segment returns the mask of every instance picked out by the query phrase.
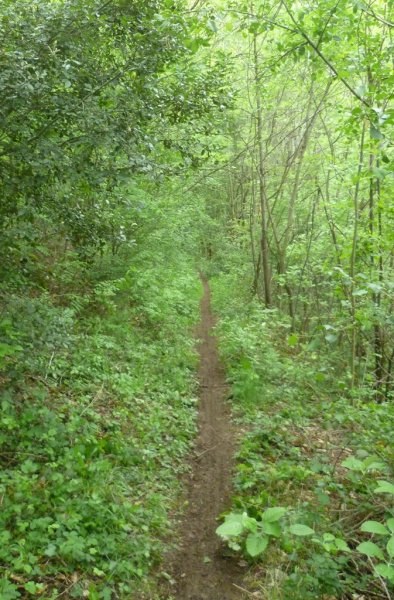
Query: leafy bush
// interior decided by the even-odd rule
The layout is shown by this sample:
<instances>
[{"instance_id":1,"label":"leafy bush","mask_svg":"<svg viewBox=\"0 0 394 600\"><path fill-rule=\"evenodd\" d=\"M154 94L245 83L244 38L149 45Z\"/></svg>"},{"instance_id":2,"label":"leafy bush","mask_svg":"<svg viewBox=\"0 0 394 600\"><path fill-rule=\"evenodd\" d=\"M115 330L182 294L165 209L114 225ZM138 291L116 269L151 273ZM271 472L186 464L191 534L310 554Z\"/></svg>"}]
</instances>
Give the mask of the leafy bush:
<instances>
[{"instance_id":1,"label":"leafy bush","mask_svg":"<svg viewBox=\"0 0 394 600\"><path fill-rule=\"evenodd\" d=\"M2 498L0 560L2 565L1 598L31 597L52 598L63 592L72 598L86 597L107 599L129 595L136 584L142 595L143 581L152 567L160 562L164 546L162 541L169 531L168 511L178 491L177 475L185 468L183 460L195 431L194 373L196 358L191 328L197 317L200 289L192 264L178 261L177 267L146 268L141 276L124 268L124 276L116 280L91 282L87 293L80 297L73 294L60 304L46 292L25 298L16 293L8 297L5 332L18 344L18 362L14 353L6 352L7 375L3 380L0 438L2 469L0 477L0 494Z\"/></svg>"},{"instance_id":2,"label":"leafy bush","mask_svg":"<svg viewBox=\"0 0 394 600\"><path fill-rule=\"evenodd\" d=\"M363 594L377 585L392 590L392 527L393 511L392 498L393 456L391 434L394 413L391 404L369 402L362 396L349 398L331 366L288 332L288 323L278 312L265 309L234 283L234 276L223 275L214 277L212 284L214 305L221 318L217 327L221 352L229 378L235 418L243 433L238 453L233 508L216 531L234 552L241 552L254 568L249 584L278 600L310 599L330 597L342 598L350 594ZM257 566L259 561L264 561L264 577ZM278 518L271 523L270 514Z\"/></svg>"}]
</instances>

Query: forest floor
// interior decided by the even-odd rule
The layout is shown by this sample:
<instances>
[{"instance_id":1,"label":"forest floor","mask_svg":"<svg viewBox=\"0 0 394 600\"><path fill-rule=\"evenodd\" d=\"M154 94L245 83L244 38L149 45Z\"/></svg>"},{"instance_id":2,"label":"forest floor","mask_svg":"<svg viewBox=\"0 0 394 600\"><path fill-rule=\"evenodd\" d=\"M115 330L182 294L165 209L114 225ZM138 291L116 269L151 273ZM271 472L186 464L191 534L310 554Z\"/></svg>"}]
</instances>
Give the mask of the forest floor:
<instances>
[{"instance_id":1,"label":"forest floor","mask_svg":"<svg viewBox=\"0 0 394 600\"><path fill-rule=\"evenodd\" d=\"M180 524L181 539L177 553L172 557L170 570L175 583L170 595L177 600L238 600L244 596L240 586L241 569L234 559L227 556L218 536L214 533L218 525L217 518L224 510L230 508L230 497L235 445L235 433L231 422L230 409L225 400L228 391L223 367L219 358L217 341L212 332L215 322L211 307L209 283L202 277L204 292L201 302L201 319L196 332L200 362L198 376L200 391L200 398L198 424L198 434L190 478L187 484L187 507Z\"/></svg>"}]
</instances>

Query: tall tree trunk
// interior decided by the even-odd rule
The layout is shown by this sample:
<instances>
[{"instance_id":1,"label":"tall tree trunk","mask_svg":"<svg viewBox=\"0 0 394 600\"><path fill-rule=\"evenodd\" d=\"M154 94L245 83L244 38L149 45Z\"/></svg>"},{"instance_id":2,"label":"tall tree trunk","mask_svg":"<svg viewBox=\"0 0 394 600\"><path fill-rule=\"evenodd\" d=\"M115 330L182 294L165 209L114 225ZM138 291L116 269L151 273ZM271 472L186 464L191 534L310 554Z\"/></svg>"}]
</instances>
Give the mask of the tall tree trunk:
<instances>
[{"instance_id":1,"label":"tall tree trunk","mask_svg":"<svg viewBox=\"0 0 394 600\"><path fill-rule=\"evenodd\" d=\"M267 307L271 306L272 302L271 291L271 282L270 263L268 239L267 214L267 203L264 185L264 163L263 140L262 109L259 85L259 61L257 47L257 35L255 34L253 40L254 75L257 121L257 128L256 132L257 136L258 154L259 195L260 197L261 219L261 248L262 266L264 289L264 302Z\"/></svg>"},{"instance_id":2,"label":"tall tree trunk","mask_svg":"<svg viewBox=\"0 0 394 600\"><path fill-rule=\"evenodd\" d=\"M383 282L383 275L380 242L381 226L382 228L381 217L381 209L379 199L377 204L378 218L377 241L375 231L375 189L379 195L380 190L379 179L375 180L372 174L373 167L378 164L373 148L372 124L370 127L370 139L371 149L369 159L369 164L371 175L369 182L369 230L371 243L370 252L371 277L374 277L376 268L375 259L376 245L378 245L378 271L379 283ZM380 396L384 378L383 369L383 356L384 352L381 327L380 327L378 314L381 300L381 292L378 290L373 292L374 316L374 352L375 364L374 368L375 388L377 396Z\"/></svg>"},{"instance_id":3,"label":"tall tree trunk","mask_svg":"<svg viewBox=\"0 0 394 600\"><path fill-rule=\"evenodd\" d=\"M349 273L351 280L350 292L351 300L351 308L352 328L350 364L351 372L351 385L353 388L356 380L356 359L357 337L356 310L356 298L354 294L355 290L355 272L357 253L358 234L359 214L359 198L360 178L363 165L364 157L365 121L362 127L359 155L359 162L357 172L357 179L353 198L354 214L354 221L351 252Z\"/></svg>"}]
</instances>

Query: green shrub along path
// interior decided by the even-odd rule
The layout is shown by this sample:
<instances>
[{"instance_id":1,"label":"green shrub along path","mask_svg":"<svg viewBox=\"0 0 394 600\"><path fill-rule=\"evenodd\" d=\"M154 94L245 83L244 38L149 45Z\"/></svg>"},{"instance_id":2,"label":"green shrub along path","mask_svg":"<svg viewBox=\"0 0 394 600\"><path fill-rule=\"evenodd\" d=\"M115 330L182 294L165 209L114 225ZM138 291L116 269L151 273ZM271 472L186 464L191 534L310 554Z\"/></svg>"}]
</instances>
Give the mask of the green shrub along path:
<instances>
[{"instance_id":1,"label":"green shrub along path","mask_svg":"<svg viewBox=\"0 0 394 600\"><path fill-rule=\"evenodd\" d=\"M393 46L394 3L390 0L238 0L3 0L0 4L0 494L0 600L193 600L256 598L262 600L386 600L394 598L394 165Z\"/></svg>"},{"instance_id":2,"label":"green shrub along path","mask_svg":"<svg viewBox=\"0 0 394 600\"><path fill-rule=\"evenodd\" d=\"M230 385L234 419L241 433L237 453L232 507L217 530L219 537L227 543L234 554L243 557L249 563L243 586L256 597L266 599L303 599L362 597L393 598L393 589L391 583L394 522L393 518L392 437L394 413L392 404L369 402L364 399L348 400L341 380L325 377L326 357L319 359L302 343L295 347L293 335L288 336L286 345L277 342L288 327L280 314L266 309L248 294L239 293L235 275L218 275L212 281L213 307L222 315L217 327L220 351Z\"/></svg>"},{"instance_id":3,"label":"green shrub along path","mask_svg":"<svg viewBox=\"0 0 394 600\"><path fill-rule=\"evenodd\" d=\"M162 285L159 305L145 286L137 306L129 294L134 276L128 274L106 286L98 282L81 300L83 308L71 309L24 300L26 338L19 332L19 343L25 344L35 325L39 337L42 318L54 328L41 355L32 356L26 351L26 364L16 363L13 376L3 380L1 451L2 461L1 559L3 571L0 590L1 599L37 596L45 598L71 597L111 598L115 595L142 597L147 574L159 561L163 551L163 540L169 529L168 511L179 487L176 479L184 469L182 461L195 430L195 385L193 375L196 363L192 337L187 335L198 314L199 285L193 273L180 272L178 264L177 271L163 270L161 280L152 268L149 275Z\"/></svg>"}]
</instances>

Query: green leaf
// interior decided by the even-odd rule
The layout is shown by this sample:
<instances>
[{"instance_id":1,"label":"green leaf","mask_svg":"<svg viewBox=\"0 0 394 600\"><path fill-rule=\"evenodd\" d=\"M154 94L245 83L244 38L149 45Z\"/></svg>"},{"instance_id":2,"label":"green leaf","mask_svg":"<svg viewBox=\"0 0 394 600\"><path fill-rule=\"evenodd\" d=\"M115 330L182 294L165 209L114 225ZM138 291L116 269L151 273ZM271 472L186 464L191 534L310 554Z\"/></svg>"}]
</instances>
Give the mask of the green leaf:
<instances>
[{"instance_id":1,"label":"green leaf","mask_svg":"<svg viewBox=\"0 0 394 600\"><path fill-rule=\"evenodd\" d=\"M44 589L44 585L43 584L39 584L32 581L28 581L24 586L24 589L29 593L33 595L35 595L39 593Z\"/></svg>"},{"instance_id":2,"label":"green leaf","mask_svg":"<svg viewBox=\"0 0 394 600\"><path fill-rule=\"evenodd\" d=\"M249 555L253 557L257 556L262 553L266 550L268 544L269 538L255 533L252 533L247 536L246 541L246 549Z\"/></svg>"},{"instance_id":3,"label":"green leaf","mask_svg":"<svg viewBox=\"0 0 394 600\"><path fill-rule=\"evenodd\" d=\"M290 347L293 347L297 345L298 341L298 336L295 334L293 334L289 336L287 342Z\"/></svg>"},{"instance_id":4,"label":"green leaf","mask_svg":"<svg viewBox=\"0 0 394 600\"><path fill-rule=\"evenodd\" d=\"M267 523L272 523L278 521L286 514L287 510L286 508L282 507L271 507L273 508L268 508L263 514L261 519Z\"/></svg>"},{"instance_id":5,"label":"green leaf","mask_svg":"<svg viewBox=\"0 0 394 600\"><path fill-rule=\"evenodd\" d=\"M393 558L394 556L394 536L392 536L387 543L386 548L390 558Z\"/></svg>"},{"instance_id":6,"label":"green leaf","mask_svg":"<svg viewBox=\"0 0 394 600\"><path fill-rule=\"evenodd\" d=\"M89 600L100 600L100 598L97 590L96 587L93 583L90 583L89 588L89 597L88 595Z\"/></svg>"},{"instance_id":7,"label":"green leaf","mask_svg":"<svg viewBox=\"0 0 394 600\"><path fill-rule=\"evenodd\" d=\"M360 553L372 558L373 557L379 558L380 560L384 560L384 555L381 549L375 543L371 542L363 542L357 546L357 551Z\"/></svg>"},{"instance_id":8,"label":"green leaf","mask_svg":"<svg viewBox=\"0 0 394 600\"><path fill-rule=\"evenodd\" d=\"M339 550L345 552L349 552L351 551L346 541L340 538L335 538L335 545L338 549Z\"/></svg>"},{"instance_id":9,"label":"green leaf","mask_svg":"<svg viewBox=\"0 0 394 600\"><path fill-rule=\"evenodd\" d=\"M216 23L214 19L210 19L207 24L207 26L212 32L217 33L218 29Z\"/></svg>"},{"instance_id":10,"label":"green leaf","mask_svg":"<svg viewBox=\"0 0 394 600\"><path fill-rule=\"evenodd\" d=\"M358 471L362 470L363 464L360 460L354 457L350 456L341 463L343 467L347 468L348 469Z\"/></svg>"},{"instance_id":11,"label":"green leaf","mask_svg":"<svg viewBox=\"0 0 394 600\"><path fill-rule=\"evenodd\" d=\"M242 519L241 523L244 528L252 532L254 532L257 530L257 526L258 524L255 518L251 517L250 518L247 514L243 514L245 515L242 515Z\"/></svg>"},{"instance_id":12,"label":"green leaf","mask_svg":"<svg viewBox=\"0 0 394 600\"><path fill-rule=\"evenodd\" d=\"M379 535L389 535L389 532L387 528L381 523L380 523L376 521L370 520L365 522L360 526L361 531Z\"/></svg>"},{"instance_id":13,"label":"green leaf","mask_svg":"<svg viewBox=\"0 0 394 600\"><path fill-rule=\"evenodd\" d=\"M51 557L56 555L57 549L55 545L53 544L49 544L45 550L44 553L46 556Z\"/></svg>"},{"instance_id":14,"label":"green leaf","mask_svg":"<svg viewBox=\"0 0 394 600\"><path fill-rule=\"evenodd\" d=\"M105 587L101 592L101 599L104 600L111 600L111 599L113 596L113 589L109 588L110 587Z\"/></svg>"},{"instance_id":15,"label":"green leaf","mask_svg":"<svg viewBox=\"0 0 394 600\"><path fill-rule=\"evenodd\" d=\"M236 522L242 524L244 523L245 518L247 518L247 513L245 512L243 513L230 513L225 516L225 522Z\"/></svg>"},{"instance_id":16,"label":"green leaf","mask_svg":"<svg viewBox=\"0 0 394 600\"><path fill-rule=\"evenodd\" d=\"M291 525L289 529L292 534L298 536L309 536L315 534L314 530L307 526L303 524L293 524L295 525Z\"/></svg>"},{"instance_id":17,"label":"green leaf","mask_svg":"<svg viewBox=\"0 0 394 600\"><path fill-rule=\"evenodd\" d=\"M280 537L282 530L280 524L276 522L274 523L268 523L264 521L260 523L260 528L263 533L276 537Z\"/></svg>"},{"instance_id":18,"label":"green leaf","mask_svg":"<svg viewBox=\"0 0 394 600\"><path fill-rule=\"evenodd\" d=\"M389 529L393 534L394 532L394 518L389 518L386 522L386 524Z\"/></svg>"},{"instance_id":19,"label":"green leaf","mask_svg":"<svg viewBox=\"0 0 394 600\"><path fill-rule=\"evenodd\" d=\"M383 480L379 480L378 482L378 486L374 491L374 493L388 493L394 495L394 485L391 483L387 481Z\"/></svg>"},{"instance_id":20,"label":"green leaf","mask_svg":"<svg viewBox=\"0 0 394 600\"><path fill-rule=\"evenodd\" d=\"M388 579L393 582L394 582L394 567L391 566L385 563L379 563L378 565L374 566L374 569L377 574L382 577Z\"/></svg>"},{"instance_id":21,"label":"green leaf","mask_svg":"<svg viewBox=\"0 0 394 600\"><path fill-rule=\"evenodd\" d=\"M19 345L10 345L6 343L2 342L0 342L0 358L6 357L7 356L11 356L17 353L22 351L24 349Z\"/></svg>"},{"instance_id":22,"label":"green leaf","mask_svg":"<svg viewBox=\"0 0 394 600\"><path fill-rule=\"evenodd\" d=\"M321 372L317 372L315 375L315 381L319 382L320 383L325 381L326 380L326 376L325 373Z\"/></svg>"},{"instance_id":23,"label":"green leaf","mask_svg":"<svg viewBox=\"0 0 394 600\"><path fill-rule=\"evenodd\" d=\"M229 520L231 521L226 521L216 529L216 534L222 537L227 537L236 536L241 534L243 530L243 525L239 522Z\"/></svg>"},{"instance_id":24,"label":"green leaf","mask_svg":"<svg viewBox=\"0 0 394 600\"><path fill-rule=\"evenodd\" d=\"M374 167L373 169L372 167L372 172L375 177L380 180L382 180L388 175L388 171L387 170L380 167Z\"/></svg>"},{"instance_id":25,"label":"green leaf","mask_svg":"<svg viewBox=\"0 0 394 600\"><path fill-rule=\"evenodd\" d=\"M373 283L375 282L371 282L367 284L367 287L373 291L373 292L377 293L381 292L383 288L381 284Z\"/></svg>"},{"instance_id":26,"label":"green leaf","mask_svg":"<svg viewBox=\"0 0 394 600\"><path fill-rule=\"evenodd\" d=\"M363 461L363 465L365 469L365 470L370 471L375 470L379 470L381 471L386 469L386 465L376 456L369 456Z\"/></svg>"},{"instance_id":27,"label":"green leaf","mask_svg":"<svg viewBox=\"0 0 394 600\"><path fill-rule=\"evenodd\" d=\"M257 20L255 20L251 22L248 29L249 33L257 33L261 27L261 22Z\"/></svg>"},{"instance_id":28,"label":"green leaf","mask_svg":"<svg viewBox=\"0 0 394 600\"><path fill-rule=\"evenodd\" d=\"M384 463L376 461L375 461L365 466L365 470L370 471L383 471L386 469L386 465Z\"/></svg>"},{"instance_id":29,"label":"green leaf","mask_svg":"<svg viewBox=\"0 0 394 600\"><path fill-rule=\"evenodd\" d=\"M370 130L371 138L374 139L379 140L384 139L384 137L380 130L379 130L372 125L371 126Z\"/></svg>"},{"instance_id":30,"label":"green leaf","mask_svg":"<svg viewBox=\"0 0 394 600\"><path fill-rule=\"evenodd\" d=\"M1 600L13 600L20 597L20 593L17 591L17 587L9 582L8 579L2 578L4 579L0 579L0 596Z\"/></svg>"}]
</instances>

